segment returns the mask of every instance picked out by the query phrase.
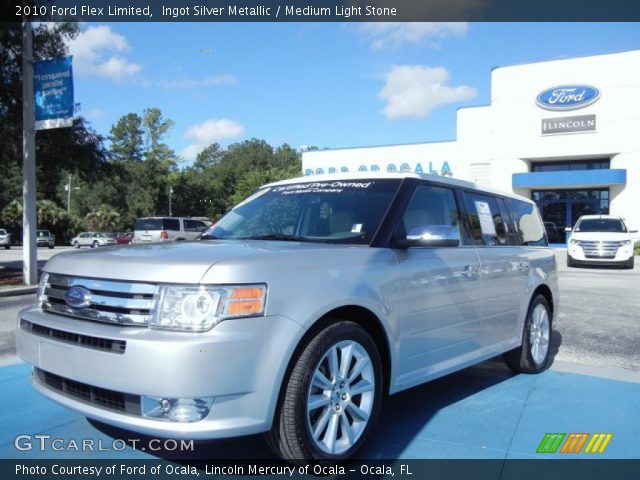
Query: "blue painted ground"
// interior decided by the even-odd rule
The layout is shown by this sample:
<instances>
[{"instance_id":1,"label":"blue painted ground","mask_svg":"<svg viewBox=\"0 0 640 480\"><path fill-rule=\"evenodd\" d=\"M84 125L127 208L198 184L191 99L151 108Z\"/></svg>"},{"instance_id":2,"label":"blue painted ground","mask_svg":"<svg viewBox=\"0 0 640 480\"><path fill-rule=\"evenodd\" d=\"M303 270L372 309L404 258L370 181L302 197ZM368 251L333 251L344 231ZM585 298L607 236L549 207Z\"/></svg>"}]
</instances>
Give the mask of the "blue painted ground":
<instances>
[{"instance_id":1,"label":"blue painted ground","mask_svg":"<svg viewBox=\"0 0 640 480\"><path fill-rule=\"evenodd\" d=\"M453 459L556 458L627 458L640 459L640 384L547 370L541 375L514 375L499 362L487 362L387 399L375 430L359 456L365 459ZM178 454L165 451L149 452L150 440L137 434L93 423L41 396L29 384L30 367L26 363L0 368L0 388L1 396L0 423L2 427L0 458L22 459L33 458L173 458L246 459L273 458L260 435L238 439L196 442L194 452ZM605 452L600 455L536 454L536 449L546 432L612 433L613 437ZM81 444L83 439L92 439L110 447L115 439L140 439L137 444L146 450L127 448L123 451L97 451L89 452L41 450L18 451L14 446L15 437L22 434L44 434Z\"/></svg>"}]
</instances>

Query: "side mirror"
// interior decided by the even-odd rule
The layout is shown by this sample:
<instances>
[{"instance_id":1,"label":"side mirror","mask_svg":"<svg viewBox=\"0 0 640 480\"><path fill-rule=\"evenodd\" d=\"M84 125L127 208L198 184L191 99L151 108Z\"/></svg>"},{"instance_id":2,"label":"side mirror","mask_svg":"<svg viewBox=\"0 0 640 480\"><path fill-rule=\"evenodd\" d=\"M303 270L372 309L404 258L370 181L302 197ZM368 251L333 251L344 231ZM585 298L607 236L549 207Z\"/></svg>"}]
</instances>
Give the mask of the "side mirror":
<instances>
[{"instance_id":1,"label":"side mirror","mask_svg":"<svg viewBox=\"0 0 640 480\"><path fill-rule=\"evenodd\" d=\"M566 233L571 233L572 231L573 230L569 227L566 227L565 230Z\"/></svg>"},{"instance_id":2,"label":"side mirror","mask_svg":"<svg viewBox=\"0 0 640 480\"><path fill-rule=\"evenodd\" d=\"M457 228L449 225L432 225L430 226L420 226L412 228L405 238L401 238L396 242L400 248L421 247L458 247L460 244L460 235Z\"/></svg>"},{"instance_id":3,"label":"side mirror","mask_svg":"<svg viewBox=\"0 0 640 480\"><path fill-rule=\"evenodd\" d=\"M629 233L638 233L638 230L630 230Z\"/></svg>"}]
</instances>

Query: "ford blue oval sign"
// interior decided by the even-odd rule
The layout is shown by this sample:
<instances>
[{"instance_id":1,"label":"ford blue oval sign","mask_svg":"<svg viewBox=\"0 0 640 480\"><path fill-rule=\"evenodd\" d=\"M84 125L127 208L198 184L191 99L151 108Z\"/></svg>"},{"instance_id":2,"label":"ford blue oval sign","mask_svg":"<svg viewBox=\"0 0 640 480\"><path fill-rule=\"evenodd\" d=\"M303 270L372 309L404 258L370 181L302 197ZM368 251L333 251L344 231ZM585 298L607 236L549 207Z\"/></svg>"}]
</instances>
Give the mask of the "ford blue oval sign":
<instances>
[{"instance_id":1,"label":"ford blue oval sign","mask_svg":"<svg viewBox=\"0 0 640 480\"><path fill-rule=\"evenodd\" d=\"M537 105L544 109L556 111L561 111L572 110L582 108L592 104L599 99L600 93L597 88L587 85L562 85L553 87L543 91L537 96L536 101Z\"/></svg>"}]
</instances>

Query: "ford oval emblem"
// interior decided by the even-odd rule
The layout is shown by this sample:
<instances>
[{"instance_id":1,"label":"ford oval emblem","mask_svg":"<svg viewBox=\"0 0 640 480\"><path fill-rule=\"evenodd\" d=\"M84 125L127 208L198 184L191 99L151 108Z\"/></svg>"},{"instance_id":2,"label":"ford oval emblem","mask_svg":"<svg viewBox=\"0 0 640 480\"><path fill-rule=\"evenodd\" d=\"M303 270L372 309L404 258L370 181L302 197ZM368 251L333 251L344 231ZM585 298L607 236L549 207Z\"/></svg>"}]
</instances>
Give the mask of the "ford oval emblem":
<instances>
[{"instance_id":1,"label":"ford oval emblem","mask_svg":"<svg viewBox=\"0 0 640 480\"><path fill-rule=\"evenodd\" d=\"M80 286L75 286L70 288L66 291L64 295L64 299L67 305L73 308L85 308L91 305L91 292L85 288Z\"/></svg>"},{"instance_id":2,"label":"ford oval emblem","mask_svg":"<svg viewBox=\"0 0 640 480\"><path fill-rule=\"evenodd\" d=\"M545 90L538 95L536 99L537 105L543 109L555 111L561 111L572 110L582 108L592 104L598 100L600 96L600 92L597 88L587 85L560 85Z\"/></svg>"}]
</instances>

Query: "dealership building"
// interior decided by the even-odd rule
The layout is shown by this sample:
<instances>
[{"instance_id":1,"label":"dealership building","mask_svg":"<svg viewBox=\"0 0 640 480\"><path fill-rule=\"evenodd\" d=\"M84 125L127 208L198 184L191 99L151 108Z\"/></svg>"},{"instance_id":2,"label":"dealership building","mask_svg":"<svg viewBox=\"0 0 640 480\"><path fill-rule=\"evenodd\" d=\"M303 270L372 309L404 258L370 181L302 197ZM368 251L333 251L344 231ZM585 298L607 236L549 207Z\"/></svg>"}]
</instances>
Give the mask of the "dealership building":
<instances>
[{"instance_id":1,"label":"dealership building","mask_svg":"<svg viewBox=\"0 0 640 480\"><path fill-rule=\"evenodd\" d=\"M305 175L342 172L373 171L408 171L450 176L513 192L534 200L538 205L552 243L565 243L564 228L573 226L579 215L609 213L624 217L629 229L640 228L640 50L625 52L495 68L491 72L491 101L489 105L460 108L457 112L457 139L452 141L313 151L303 152L303 171Z\"/></svg>"}]
</instances>

